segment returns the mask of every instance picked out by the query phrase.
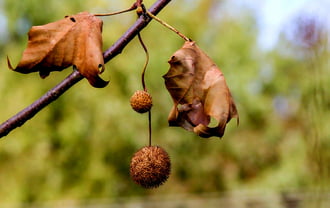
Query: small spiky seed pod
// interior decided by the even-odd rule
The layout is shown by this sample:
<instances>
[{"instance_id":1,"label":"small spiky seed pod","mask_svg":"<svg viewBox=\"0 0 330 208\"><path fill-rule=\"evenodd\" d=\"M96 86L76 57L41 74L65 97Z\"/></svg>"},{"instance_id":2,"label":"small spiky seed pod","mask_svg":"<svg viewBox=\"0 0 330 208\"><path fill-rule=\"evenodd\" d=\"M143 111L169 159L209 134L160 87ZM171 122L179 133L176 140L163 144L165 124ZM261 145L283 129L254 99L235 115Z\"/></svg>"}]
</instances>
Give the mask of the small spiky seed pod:
<instances>
[{"instance_id":1,"label":"small spiky seed pod","mask_svg":"<svg viewBox=\"0 0 330 208\"><path fill-rule=\"evenodd\" d=\"M130 175L134 182L140 185L145 188L156 188L164 183L168 178L170 174L171 165L169 156L167 152L162 148L158 146L147 146L142 148L134 154L131 160L130 167Z\"/></svg>"},{"instance_id":2,"label":"small spiky seed pod","mask_svg":"<svg viewBox=\"0 0 330 208\"><path fill-rule=\"evenodd\" d=\"M131 106L136 112L143 113L147 112L151 109L152 105L152 99L151 95L147 92L146 91L138 90L131 96L130 101Z\"/></svg>"}]
</instances>

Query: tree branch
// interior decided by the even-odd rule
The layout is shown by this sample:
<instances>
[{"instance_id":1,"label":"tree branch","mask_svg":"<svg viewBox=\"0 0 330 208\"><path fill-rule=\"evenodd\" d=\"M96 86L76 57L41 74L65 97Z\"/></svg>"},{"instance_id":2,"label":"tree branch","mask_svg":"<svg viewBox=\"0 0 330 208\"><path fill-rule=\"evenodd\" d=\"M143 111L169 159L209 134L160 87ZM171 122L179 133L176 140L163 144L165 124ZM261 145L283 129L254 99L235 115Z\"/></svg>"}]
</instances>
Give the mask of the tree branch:
<instances>
[{"instance_id":1,"label":"tree branch","mask_svg":"<svg viewBox=\"0 0 330 208\"><path fill-rule=\"evenodd\" d=\"M28 120L30 119L46 106L55 100L59 97L66 91L78 82L84 78L79 72L75 70L67 77L61 82L29 106L18 113L0 125L0 138L5 136L13 130L18 127L24 124ZM121 53L126 46L140 31L146 27L151 20L152 19L142 14L137 20L117 41L107 50L103 53L105 63L106 63L116 56ZM158 0L151 6L149 10L152 14L156 15L172 0Z\"/></svg>"}]
</instances>

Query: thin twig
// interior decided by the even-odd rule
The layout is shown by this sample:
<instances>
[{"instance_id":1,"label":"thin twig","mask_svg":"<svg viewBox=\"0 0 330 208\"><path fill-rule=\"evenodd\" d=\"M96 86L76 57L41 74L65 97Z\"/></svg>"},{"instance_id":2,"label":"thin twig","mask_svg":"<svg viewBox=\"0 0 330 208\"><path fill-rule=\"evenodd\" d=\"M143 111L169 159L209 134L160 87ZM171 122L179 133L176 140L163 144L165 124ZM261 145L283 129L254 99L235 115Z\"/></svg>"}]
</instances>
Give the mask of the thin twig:
<instances>
[{"instance_id":1,"label":"thin twig","mask_svg":"<svg viewBox=\"0 0 330 208\"><path fill-rule=\"evenodd\" d=\"M72 87L75 84L84 78L78 71L75 71L72 73L56 86L41 97L29 106L12 117L0 125L0 138L5 136L9 133L14 129L24 124L28 120L30 119L46 106L55 100L59 97L66 91ZM142 29L146 27L151 20L151 18L147 18L142 14L133 25L107 50L103 54L104 59L105 63L109 61L114 57L121 53L126 46ZM172 0L158 0L150 7L149 12L156 15Z\"/></svg>"}]
</instances>

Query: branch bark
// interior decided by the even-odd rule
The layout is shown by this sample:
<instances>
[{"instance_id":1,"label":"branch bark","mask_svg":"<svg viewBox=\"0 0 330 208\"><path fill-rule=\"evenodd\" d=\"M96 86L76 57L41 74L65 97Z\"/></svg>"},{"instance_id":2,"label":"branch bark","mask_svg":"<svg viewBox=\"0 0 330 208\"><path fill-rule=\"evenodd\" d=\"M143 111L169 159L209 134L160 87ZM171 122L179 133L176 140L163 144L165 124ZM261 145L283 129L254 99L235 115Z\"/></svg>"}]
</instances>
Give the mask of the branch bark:
<instances>
[{"instance_id":1,"label":"branch bark","mask_svg":"<svg viewBox=\"0 0 330 208\"><path fill-rule=\"evenodd\" d=\"M61 82L29 106L24 109L0 125L0 138L8 135L11 131L20 126L37 114L40 111L49 104L54 101L74 85L84 78L79 72L75 70L67 77ZM103 53L105 63L106 63L119 54L120 54L130 41L142 30L146 27L151 20L148 16L141 15L137 20L117 41L108 49ZM149 10L152 14L156 15L172 0L158 0L151 6Z\"/></svg>"}]
</instances>

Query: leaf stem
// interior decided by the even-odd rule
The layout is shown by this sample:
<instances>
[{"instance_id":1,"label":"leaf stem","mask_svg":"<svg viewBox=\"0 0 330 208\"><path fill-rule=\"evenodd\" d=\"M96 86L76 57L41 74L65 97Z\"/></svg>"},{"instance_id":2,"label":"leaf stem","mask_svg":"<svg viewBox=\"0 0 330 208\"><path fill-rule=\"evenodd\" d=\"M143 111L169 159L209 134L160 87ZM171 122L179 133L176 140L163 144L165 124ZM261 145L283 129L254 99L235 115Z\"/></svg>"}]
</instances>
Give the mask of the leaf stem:
<instances>
[{"instance_id":1,"label":"leaf stem","mask_svg":"<svg viewBox=\"0 0 330 208\"><path fill-rule=\"evenodd\" d=\"M149 16L157 21L167 28L171 30L177 34L186 41L191 41L191 39L187 37L175 28L170 25L164 21L160 19L159 18L148 11L146 11L146 14L149 15Z\"/></svg>"},{"instance_id":2,"label":"leaf stem","mask_svg":"<svg viewBox=\"0 0 330 208\"><path fill-rule=\"evenodd\" d=\"M128 12L136 9L137 8L135 4L133 4L133 6L128 9L124 10L111 13L97 14L92 14L95 16L111 16L120 14Z\"/></svg>"}]
</instances>

